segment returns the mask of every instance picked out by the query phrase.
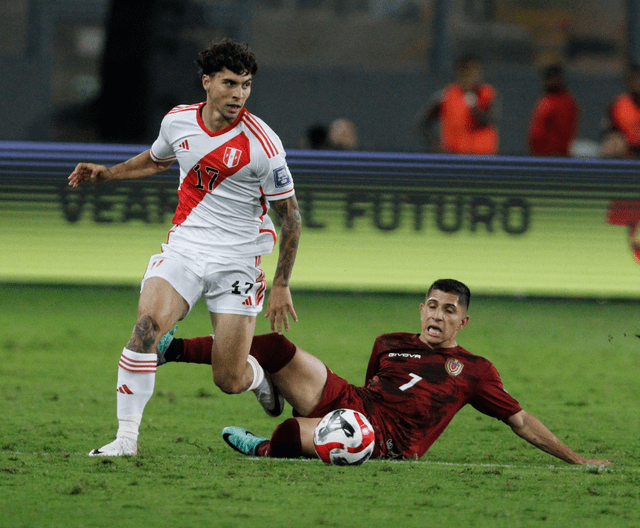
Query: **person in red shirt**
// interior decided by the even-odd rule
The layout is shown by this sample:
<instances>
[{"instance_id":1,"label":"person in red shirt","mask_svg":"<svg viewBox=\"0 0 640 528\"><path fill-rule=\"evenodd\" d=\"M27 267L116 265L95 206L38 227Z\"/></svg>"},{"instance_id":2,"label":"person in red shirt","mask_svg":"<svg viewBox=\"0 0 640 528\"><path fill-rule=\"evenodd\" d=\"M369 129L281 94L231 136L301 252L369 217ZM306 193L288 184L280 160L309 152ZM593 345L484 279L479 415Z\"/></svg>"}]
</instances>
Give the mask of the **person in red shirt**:
<instances>
[{"instance_id":1,"label":"person in red shirt","mask_svg":"<svg viewBox=\"0 0 640 528\"><path fill-rule=\"evenodd\" d=\"M420 112L419 125L421 134L425 136L433 151L457 154L480 155L494 155L498 153L498 130L494 120L494 109L497 95L495 89L490 85L482 82L482 67L475 57L464 57L456 63L456 75L457 81L436 94L426 110ZM440 136L438 140L432 129L437 122L440 126Z\"/></svg>"},{"instance_id":2,"label":"person in red shirt","mask_svg":"<svg viewBox=\"0 0 640 528\"><path fill-rule=\"evenodd\" d=\"M281 458L316 457L313 438L315 428L326 414L339 408L349 408L365 414L373 426L375 434L374 458L393 458L416 459L422 456L441 434L458 411L468 403L479 411L504 422L518 435L542 450L571 464L610 464L605 460L587 459L575 453L554 436L537 418L522 409L518 402L506 392L497 371L491 362L462 348L456 341L458 332L468 324L469 289L457 280L443 279L433 283L420 307L421 333L396 333L381 335L376 339L366 372L364 386L354 386L335 374L317 358L276 333L254 336L251 353L269 374L275 387L293 407L293 416L277 426L268 440L239 427L225 427L222 438L233 448L246 455ZM159 349L159 365L169 360L209 364L212 336L192 339L174 339Z\"/></svg>"},{"instance_id":3,"label":"person in red shirt","mask_svg":"<svg viewBox=\"0 0 640 528\"><path fill-rule=\"evenodd\" d=\"M538 100L532 113L528 135L528 150L531 155L548 156L565 156L569 155L570 146L576 135L579 118L579 107L574 97L569 90L565 87L562 67L558 65L553 65L546 68L543 73L544 87L544 93Z\"/></svg>"},{"instance_id":4,"label":"person in red shirt","mask_svg":"<svg viewBox=\"0 0 640 528\"><path fill-rule=\"evenodd\" d=\"M621 158L640 158L640 66L632 65L629 69L626 78L626 92L618 96L610 105L605 119L604 134L602 149L602 157Z\"/></svg>"}]
</instances>

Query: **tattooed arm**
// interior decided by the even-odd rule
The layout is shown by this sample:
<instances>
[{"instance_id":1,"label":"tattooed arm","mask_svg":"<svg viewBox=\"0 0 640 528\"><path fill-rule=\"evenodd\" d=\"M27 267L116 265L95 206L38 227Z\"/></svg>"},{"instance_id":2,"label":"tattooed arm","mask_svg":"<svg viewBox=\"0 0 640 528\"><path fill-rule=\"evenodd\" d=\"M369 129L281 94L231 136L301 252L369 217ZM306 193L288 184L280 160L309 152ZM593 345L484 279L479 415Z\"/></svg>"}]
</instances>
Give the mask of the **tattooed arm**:
<instances>
[{"instance_id":1,"label":"tattooed arm","mask_svg":"<svg viewBox=\"0 0 640 528\"><path fill-rule=\"evenodd\" d=\"M265 316L271 319L271 330L282 333L282 326L284 322L284 330L289 331L289 324L288 313L292 315L295 322L299 321L294 309L289 286L289 281L295 260L301 231L301 218L296 197L292 196L287 199L271 202L272 206L281 220L281 239L277 266L268 301Z\"/></svg>"}]
</instances>

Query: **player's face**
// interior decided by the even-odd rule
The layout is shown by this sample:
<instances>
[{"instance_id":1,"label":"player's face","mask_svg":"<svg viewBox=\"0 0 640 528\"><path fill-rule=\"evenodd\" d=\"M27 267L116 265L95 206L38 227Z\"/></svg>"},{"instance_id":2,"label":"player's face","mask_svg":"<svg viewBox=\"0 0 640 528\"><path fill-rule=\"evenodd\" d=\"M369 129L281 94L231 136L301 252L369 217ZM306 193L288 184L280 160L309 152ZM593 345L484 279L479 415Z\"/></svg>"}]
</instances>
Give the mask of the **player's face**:
<instances>
[{"instance_id":1,"label":"player's face","mask_svg":"<svg viewBox=\"0 0 640 528\"><path fill-rule=\"evenodd\" d=\"M458 73L460 81L459 81L465 91L470 91L476 89L477 85L481 83L481 66L477 63L472 62L465 65L459 69Z\"/></svg>"},{"instance_id":2,"label":"player's face","mask_svg":"<svg viewBox=\"0 0 640 528\"><path fill-rule=\"evenodd\" d=\"M203 75L202 82L207 94L207 105L211 105L212 115L221 117L228 122L231 123L235 121L244 105L251 92L252 76L250 73L244 74L236 74L225 68L223 70L212 75Z\"/></svg>"},{"instance_id":3,"label":"player's face","mask_svg":"<svg viewBox=\"0 0 640 528\"><path fill-rule=\"evenodd\" d=\"M434 348L449 348L457 345L456 338L458 331L468 323L469 319L464 306L460 305L457 294L448 293L438 290L433 290L429 294L424 304L420 304L420 311L422 327L421 340Z\"/></svg>"}]
</instances>

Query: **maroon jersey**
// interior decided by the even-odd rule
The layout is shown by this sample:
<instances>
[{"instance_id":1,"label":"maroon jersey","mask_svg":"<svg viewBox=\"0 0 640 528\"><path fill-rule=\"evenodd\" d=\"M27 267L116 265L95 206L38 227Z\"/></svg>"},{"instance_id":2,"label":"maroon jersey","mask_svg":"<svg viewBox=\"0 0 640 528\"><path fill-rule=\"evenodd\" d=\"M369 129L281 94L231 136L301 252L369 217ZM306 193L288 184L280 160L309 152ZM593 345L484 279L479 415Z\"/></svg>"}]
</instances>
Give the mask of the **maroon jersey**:
<instances>
[{"instance_id":1,"label":"maroon jersey","mask_svg":"<svg viewBox=\"0 0 640 528\"><path fill-rule=\"evenodd\" d=\"M421 457L441 434L458 411L468 403L481 412L503 421L520 411L522 407L505 390L497 371L491 362L484 358L471 354L460 346L443 349L432 349L421 341L417 334L402 333L380 335L375 342L367 370L365 387L354 388L362 400L363 410L376 430L378 456L416 458Z\"/></svg>"},{"instance_id":2,"label":"maroon jersey","mask_svg":"<svg viewBox=\"0 0 640 528\"><path fill-rule=\"evenodd\" d=\"M579 117L579 109L576 100L569 91L563 89L556 92L547 93L538 100L532 114L529 128L528 139L530 154L551 156L556 155L568 156L571 141L575 138Z\"/></svg>"}]
</instances>

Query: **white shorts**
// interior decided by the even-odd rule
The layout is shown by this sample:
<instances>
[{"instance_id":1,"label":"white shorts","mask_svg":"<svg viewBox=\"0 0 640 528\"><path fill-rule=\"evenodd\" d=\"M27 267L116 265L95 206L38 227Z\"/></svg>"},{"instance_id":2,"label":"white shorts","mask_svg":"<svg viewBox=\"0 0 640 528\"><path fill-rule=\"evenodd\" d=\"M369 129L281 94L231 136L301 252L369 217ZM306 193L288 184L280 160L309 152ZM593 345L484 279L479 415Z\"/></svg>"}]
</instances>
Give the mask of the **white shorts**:
<instances>
[{"instance_id":1,"label":"white shorts","mask_svg":"<svg viewBox=\"0 0 640 528\"><path fill-rule=\"evenodd\" d=\"M260 269L261 257L212 257L201 254L186 255L163 244L163 252L151 257L141 285L141 289L150 277L162 277L188 302L189 312L202 295L210 312L214 313L256 316L261 312L266 290L265 273Z\"/></svg>"}]
</instances>

